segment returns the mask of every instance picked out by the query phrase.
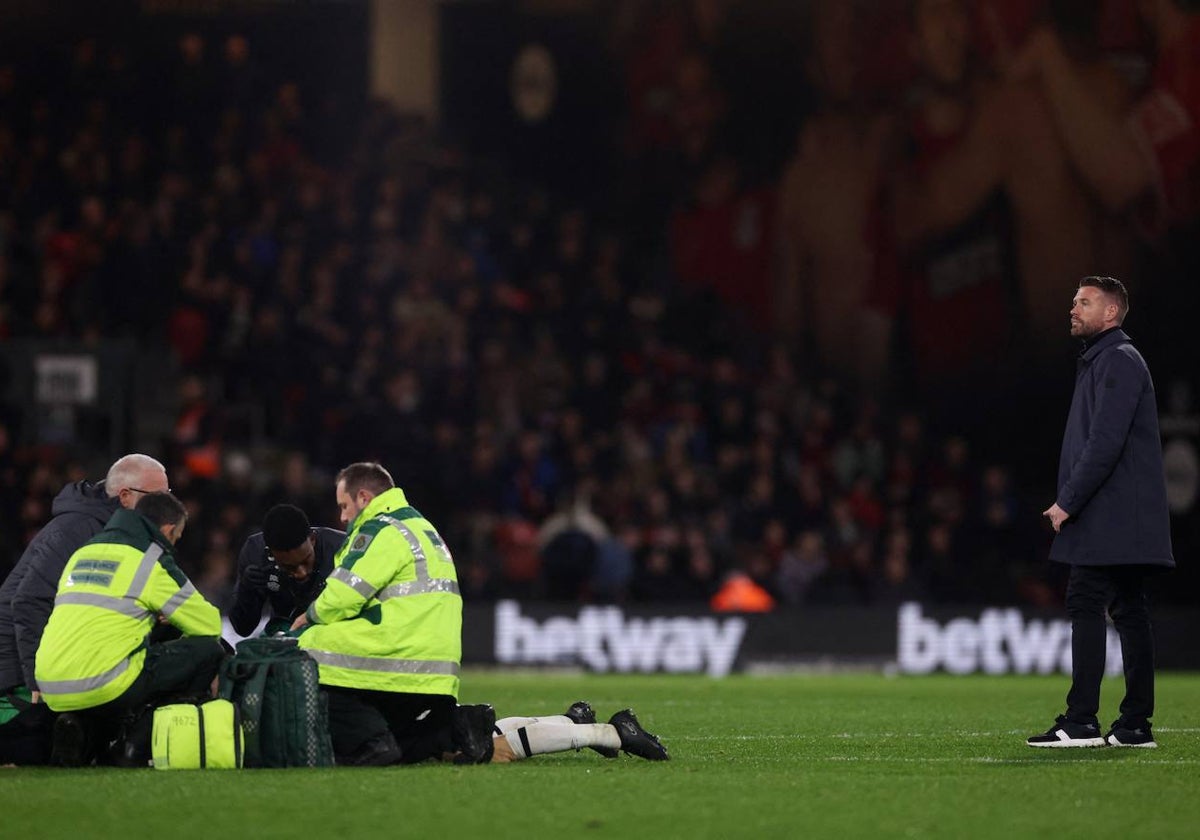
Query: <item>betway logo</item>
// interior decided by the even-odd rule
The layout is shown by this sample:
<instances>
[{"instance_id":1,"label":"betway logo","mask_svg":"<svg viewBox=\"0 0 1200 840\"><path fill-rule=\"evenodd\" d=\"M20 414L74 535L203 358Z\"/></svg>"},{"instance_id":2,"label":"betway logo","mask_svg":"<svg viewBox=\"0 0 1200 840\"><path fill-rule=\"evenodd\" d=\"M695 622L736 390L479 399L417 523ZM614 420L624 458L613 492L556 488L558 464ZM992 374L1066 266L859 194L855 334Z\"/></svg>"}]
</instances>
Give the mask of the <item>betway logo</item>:
<instances>
[{"instance_id":1,"label":"betway logo","mask_svg":"<svg viewBox=\"0 0 1200 840\"><path fill-rule=\"evenodd\" d=\"M522 615L518 602L502 601L496 604L495 625L495 651L498 662L509 664L581 664L596 672L706 672L709 676L720 677L729 673L736 658L747 626L743 618L676 617L626 618L621 609L614 606L581 608L577 618L557 615L542 622Z\"/></svg>"},{"instance_id":2,"label":"betway logo","mask_svg":"<svg viewBox=\"0 0 1200 840\"><path fill-rule=\"evenodd\" d=\"M1025 620L1018 609L985 609L978 619L956 618L941 626L936 620L924 617L919 603L906 603L899 608L898 649L898 667L902 673L921 674L932 672L940 667L953 674L964 674L979 671L989 674L1071 673L1071 624L1062 620ZM1123 673L1119 636L1110 626L1107 631L1106 672L1111 675Z\"/></svg>"}]
</instances>

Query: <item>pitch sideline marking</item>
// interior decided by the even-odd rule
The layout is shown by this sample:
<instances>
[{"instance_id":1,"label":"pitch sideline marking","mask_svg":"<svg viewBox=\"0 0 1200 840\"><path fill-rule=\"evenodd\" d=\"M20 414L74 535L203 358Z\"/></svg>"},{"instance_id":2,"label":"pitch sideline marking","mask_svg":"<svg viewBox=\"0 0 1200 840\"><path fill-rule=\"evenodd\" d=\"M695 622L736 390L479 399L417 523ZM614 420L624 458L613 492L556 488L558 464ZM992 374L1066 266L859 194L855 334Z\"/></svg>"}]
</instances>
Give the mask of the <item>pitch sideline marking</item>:
<instances>
[{"instance_id":1,"label":"pitch sideline marking","mask_svg":"<svg viewBox=\"0 0 1200 840\"><path fill-rule=\"evenodd\" d=\"M920 738L971 737L996 737L1028 734L1025 728L1001 731L907 732L909 733L889 732L834 733L829 735L788 734L781 733L767 734L721 735L677 735L672 737L672 741L745 741L768 740L807 740L823 738L848 739L861 738ZM1200 733L1200 727L1168 728L1157 728L1153 730L1158 733Z\"/></svg>"},{"instance_id":2,"label":"pitch sideline marking","mask_svg":"<svg viewBox=\"0 0 1200 840\"><path fill-rule=\"evenodd\" d=\"M1046 759L1016 759L989 757L929 757L925 758L909 757L861 756L827 756L818 760L837 762L847 762L908 763L921 764L942 763L1007 764L1047 764ZM1200 765L1200 759L1182 759L1139 759L1137 764L1180 765Z\"/></svg>"}]
</instances>

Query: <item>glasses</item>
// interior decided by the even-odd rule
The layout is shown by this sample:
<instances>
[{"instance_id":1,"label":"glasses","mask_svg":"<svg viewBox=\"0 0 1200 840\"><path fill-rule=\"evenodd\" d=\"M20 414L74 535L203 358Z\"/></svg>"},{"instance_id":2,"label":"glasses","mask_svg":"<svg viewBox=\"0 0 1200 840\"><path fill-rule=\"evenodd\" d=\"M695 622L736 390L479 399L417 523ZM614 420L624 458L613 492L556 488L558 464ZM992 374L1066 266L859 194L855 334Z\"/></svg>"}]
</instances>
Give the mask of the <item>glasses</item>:
<instances>
[{"instance_id":1,"label":"glasses","mask_svg":"<svg viewBox=\"0 0 1200 840\"><path fill-rule=\"evenodd\" d=\"M128 487L124 488L132 492L137 492L143 494L149 494L157 492L170 492L170 488L167 488L163 491L150 491L139 488L133 487Z\"/></svg>"}]
</instances>

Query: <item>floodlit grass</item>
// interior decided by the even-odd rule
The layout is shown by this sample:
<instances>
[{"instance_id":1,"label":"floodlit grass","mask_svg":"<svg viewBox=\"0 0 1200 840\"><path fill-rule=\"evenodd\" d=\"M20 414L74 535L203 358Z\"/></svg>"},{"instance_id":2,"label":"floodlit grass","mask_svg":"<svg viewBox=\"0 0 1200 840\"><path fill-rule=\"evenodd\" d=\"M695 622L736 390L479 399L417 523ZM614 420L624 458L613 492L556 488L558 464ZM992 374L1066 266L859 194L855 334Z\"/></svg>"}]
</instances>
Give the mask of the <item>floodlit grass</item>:
<instances>
[{"instance_id":1,"label":"floodlit grass","mask_svg":"<svg viewBox=\"0 0 1200 840\"><path fill-rule=\"evenodd\" d=\"M372 770L260 771L0 770L0 837L242 838L405 837L1005 837L1195 837L1200 814L1200 675L1160 675L1155 729L1160 749L1033 750L1023 745L1024 736L1046 729L1060 710L1068 681L1062 677L892 677L858 675L707 678L685 677L568 676L468 672L463 702L492 701L500 715L560 713L574 699L588 698L603 718L627 704L671 748L672 762L652 763L625 756L610 762L590 751L543 757L512 765L464 767L429 765ZM1102 724L1114 719L1122 683L1110 679L1105 685Z\"/></svg>"}]
</instances>

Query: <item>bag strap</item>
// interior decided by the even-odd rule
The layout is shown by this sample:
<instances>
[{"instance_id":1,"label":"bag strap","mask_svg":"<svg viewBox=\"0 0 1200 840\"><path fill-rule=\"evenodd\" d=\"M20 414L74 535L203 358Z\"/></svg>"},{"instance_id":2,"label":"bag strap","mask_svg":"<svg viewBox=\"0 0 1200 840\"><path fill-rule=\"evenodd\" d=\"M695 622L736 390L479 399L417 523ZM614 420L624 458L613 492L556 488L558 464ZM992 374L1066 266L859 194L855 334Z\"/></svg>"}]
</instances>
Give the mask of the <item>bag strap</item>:
<instances>
[{"instance_id":1,"label":"bag strap","mask_svg":"<svg viewBox=\"0 0 1200 840\"><path fill-rule=\"evenodd\" d=\"M234 691L234 682L230 666L232 662L232 658L228 658L222 663L219 669L219 674L217 696L222 699L232 700Z\"/></svg>"},{"instance_id":2,"label":"bag strap","mask_svg":"<svg viewBox=\"0 0 1200 840\"><path fill-rule=\"evenodd\" d=\"M270 667L268 662L258 661L238 662L236 656L226 662L231 678L230 683L239 682L242 687L240 696L235 704L242 710L245 733L245 751L247 755L254 756L257 761L262 761L260 745L262 711L265 698L264 690ZM256 704L246 704L247 695L258 697Z\"/></svg>"},{"instance_id":3,"label":"bag strap","mask_svg":"<svg viewBox=\"0 0 1200 840\"><path fill-rule=\"evenodd\" d=\"M197 712L199 743L199 769L206 769L206 745L205 722L205 711L203 703L196 706Z\"/></svg>"},{"instance_id":4,"label":"bag strap","mask_svg":"<svg viewBox=\"0 0 1200 840\"><path fill-rule=\"evenodd\" d=\"M289 656L298 650L298 642L296 638L290 637L258 637L244 640L237 645L236 655L251 659L275 659Z\"/></svg>"},{"instance_id":5,"label":"bag strap","mask_svg":"<svg viewBox=\"0 0 1200 840\"><path fill-rule=\"evenodd\" d=\"M239 769L243 767L243 727L242 727L240 706L232 702L234 734L233 732L234 744L235 767Z\"/></svg>"},{"instance_id":6,"label":"bag strap","mask_svg":"<svg viewBox=\"0 0 1200 840\"><path fill-rule=\"evenodd\" d=\"M4 698L19 712L23 712L33 707L33 703L19 696L15 690L11 690L4 693Z\"/></svg>"}]
</instances>

